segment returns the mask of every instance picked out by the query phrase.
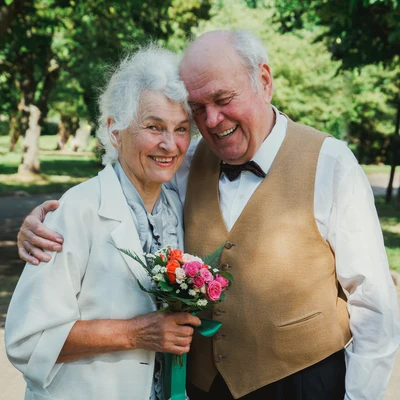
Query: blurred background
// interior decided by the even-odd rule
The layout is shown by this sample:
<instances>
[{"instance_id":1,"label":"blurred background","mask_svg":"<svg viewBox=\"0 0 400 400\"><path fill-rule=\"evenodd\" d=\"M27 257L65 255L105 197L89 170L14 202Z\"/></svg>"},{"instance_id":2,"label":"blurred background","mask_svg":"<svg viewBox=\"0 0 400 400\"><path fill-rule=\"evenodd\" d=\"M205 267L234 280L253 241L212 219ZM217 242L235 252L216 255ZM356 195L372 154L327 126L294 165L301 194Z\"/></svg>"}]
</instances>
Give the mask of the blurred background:
<instances>
[{"instance_id":1,"label":"blurred background","mask_svg":"<svg viewBox=\"0 0 400 400\"><path fill-rule=\"evenodd\" d=\"M262 38L268 51L275 83L274 104L292 119L329 133L347 143L364 169L373 187L391 269L395 280L400 269L400 172L395 170L400 161L400 0L308 0L146 0L115 1L101 0L0 0L0 323L3 327L10 297L24 265L17 257L16 233L25 215L36 205L48 198L58 198L68 188L93 176L101 169L101 151L95 138L97 110L97 95L111 66L126 53L151 40L161 44L178 53L182 52L188 39L210 30L235 28L248 29ZM16 391L11 387L7 399Z\"/></svg>"}]
</instances>

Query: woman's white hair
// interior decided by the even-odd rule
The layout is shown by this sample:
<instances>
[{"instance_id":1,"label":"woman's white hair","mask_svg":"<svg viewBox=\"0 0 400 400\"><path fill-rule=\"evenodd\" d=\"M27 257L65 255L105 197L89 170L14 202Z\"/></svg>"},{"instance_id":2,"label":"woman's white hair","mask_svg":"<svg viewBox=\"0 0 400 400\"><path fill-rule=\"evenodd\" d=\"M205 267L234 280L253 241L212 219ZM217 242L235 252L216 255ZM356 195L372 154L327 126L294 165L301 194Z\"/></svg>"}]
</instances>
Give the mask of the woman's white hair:
<instances>
[{"instance_id":1,"label":"woman's white hair","mask_svg":"<svg viewBox=\"0 0 400 400\"><path fill-rule=\"evenodd\" d=\"M242 61L249 74L249 77L254 90L257 91L259 65L262 63L268 64L268 54L261 39L255 35L248 31L242 30L233 30L231 33L231 38L234 49L235 49Z\"/></svg>"},{"instance_id":2,"label":"woman's white hair","mask_svg":"<svg viewBox=\"0 0 400 400\"><path fill-rule=\"evenodd\" d=\"M103 165L116 162L118 155L118 151L113 145L116 139L112 132L127 129L133 122L137 123L139 102L144 91L150 91L163 94L172 101L181 104L190 117L191 112L187 102L188 94L179 74L177 55L154 44L150 44L134 53L125 57L114 70L108 83L99 98L100 116L98 120L98 127L96 135L105 151L102 159ZM108 118L112 121L108 128Z\"/></svg>"}]
</instances>

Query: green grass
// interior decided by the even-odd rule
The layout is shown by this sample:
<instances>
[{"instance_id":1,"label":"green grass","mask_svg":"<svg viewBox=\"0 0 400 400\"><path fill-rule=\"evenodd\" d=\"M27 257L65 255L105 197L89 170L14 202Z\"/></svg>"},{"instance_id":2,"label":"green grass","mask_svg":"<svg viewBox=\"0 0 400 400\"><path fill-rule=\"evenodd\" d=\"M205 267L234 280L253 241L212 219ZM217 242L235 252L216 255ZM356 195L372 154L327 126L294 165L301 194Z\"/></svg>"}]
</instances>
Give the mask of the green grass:
<instances>
[{"instance_id":1,"label":"green grass","mask_svg":"<svg viewBox=\"0 0 400 400\"><path fill-rule=\"evenodd\" d=\"M367 175L379 173L384 173L389 174L391 169L390 165L362 165L362 167L364 171ZM400 170L400 166L399 165L396 169L396 171L399 171Z\"/></svg>"},{"instance_id":2,"label":"green grass","mask_svg":"<svg viewBox=\"0 0 400 400\"><path fill-rule=\"evenodd\" d=\"M54 150L57 144L57 136L46 136L40 137L40 160L41 172L38 176L22 177L17 174L22 155L20 143L17 146L16 152L11 153L8 151L9 139L7 136L0 136L0 196L11 195L16 192L21 191L31 194L42 194L49 193L64 192L71 187L96 175L101 168L97 159L94 154L90 152L80 153L74 153L69 151L63 152L58 152ZM94 148L96 142L94 138L90 138L89 148Z\"/></svg>"},{"instance_id":3,"label":"green grass","mask_svg":"<svg viewBox=\"0 0 400 400\"><path fill-rule=\"evenodd\" d=\"M385 246L388 256L390 268L400 272L400 206L394 203L390 204L385 204L383 197L376 197L375 201L385 242Z\"/></svg>"}]
</instances>

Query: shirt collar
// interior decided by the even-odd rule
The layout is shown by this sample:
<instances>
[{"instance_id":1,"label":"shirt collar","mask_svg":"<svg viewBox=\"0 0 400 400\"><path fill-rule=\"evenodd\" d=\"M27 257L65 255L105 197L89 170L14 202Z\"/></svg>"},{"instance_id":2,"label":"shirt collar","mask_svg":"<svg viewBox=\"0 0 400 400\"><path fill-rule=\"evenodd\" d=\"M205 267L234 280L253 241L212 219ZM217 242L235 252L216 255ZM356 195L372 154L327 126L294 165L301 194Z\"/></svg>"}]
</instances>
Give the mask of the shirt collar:
<instances>
[{"instance_id":1,"label":"shirt collar","mask_svg":"<svg viewBox=\"0 0 400 400\"><path fill-rule=\"evenodd\" d=\"M276 120L275 124L269 135L267 137L263 142L258 150L252 160L256 162L261 168L267 174L281 146L286 134L287 126L288 121L286 117L282 114L273 106L272 106L274 113L275 111Z\"/></svg>"}]
</instances>

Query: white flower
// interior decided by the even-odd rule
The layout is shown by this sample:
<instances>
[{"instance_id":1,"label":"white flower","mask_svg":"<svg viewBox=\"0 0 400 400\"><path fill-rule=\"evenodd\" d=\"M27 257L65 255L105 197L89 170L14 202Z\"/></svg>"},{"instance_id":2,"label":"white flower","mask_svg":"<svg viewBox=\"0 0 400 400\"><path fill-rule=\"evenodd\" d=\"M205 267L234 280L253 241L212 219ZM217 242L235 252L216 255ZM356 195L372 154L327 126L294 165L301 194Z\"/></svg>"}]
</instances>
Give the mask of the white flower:
<instances>
[{"instance_id":1,"label":"white flower","mask_svg":"<svg viewBox=\"0 0 400 400\"><path fill-rule=\"evenodd\" d=\"M182 281L184 280L186 276L185 272L183 268L176 268L175 273L177 279L178 281L178 279Z\"/></svg>"},{"instance_id":2,"label":"white flower","mask_svg":"<svg viewBox=\"0 0 400 400\"><path fill-rule=\"evenodd\" d=\"M219 272L219 269L215 268L213 270L214 273Z\"/></svg>"},{"instance_id":3,"label":"white flower","mask_svg":"<svg viewBox=\"0 0 400 400\"><path fill-rule=\"evenodd\" d=\"M154 254L148 253L146 254L146 258L151 258L155 259L156 257Z\"/></svg>"},{"instance_id":4,"label":"white flower","mask_svg":"<svg viewBox=\"0 0 400 400\"><path fill-rule=\"evenodd\" d=\"M154 280L157 281L165 281L165 279L163 275L164 274L159 273L154 276L153 277Z\"/></svg>"},{"instance_id":5,"label":"white flower","mask_svg":"<svg viewBox=\"0 0 400 400\"><path fill-rule=\"evenodd\" d=\"M180 289L177 289L176 292L177 294L180 293Z\"/></svg>"},{"instance_id":6,"label":"white flower","mask_svg":"<svg viewBox=\"0 0 400 400\"><path fill-rule=\"evenodd\" d=\"M199 299L196 304L201 307L206 306L208 302L206 299Z\"/></svg>"},{"instance_id":7,"label":"white flower","mask_svg":"<svg viewBox=\"0 0 400 400\"><path fill-rule=\"evenodd\" d=\"M205 294L206 293L206 289L205 286L202 286L200 289L201 293Z\"/></svg>"},{"instance_id":8,"label":"white flower","mask_svg":"<svg viewBox=\"0 0 400 400\"><path fill-rule=\"evenodd\" d=\"M182 257L182 261L185 263L191 262L192 261L196 261L203 262L201 258L192 255L187 253L184 253Z\"/></svg>"},{"instance_id":9,"label":"white flower","mask_svg":"<svg viewBox=\"0 0 400 400\"><path fill-rule=\"evenodd\" d=\"M151 271L153 275L155 275L159 273L161 269L161 266L160 265L156 265L152 270L153 271Z\"/></svg>"},{"instance_id":10,"label":"white flower","mask_svg":"<svg viewBox=\"0 0 400 400\"><path fill-rule=\"evenodd\" d=\"M191 289L188 291L188 293L189 295L195 297L197 294L195 290Z\"/></svg>"},{"instance_id":11,"label":"white flower","mask_svg":"<svg viewBox=\"0 0 400 400\"><path fill-rule=\"evenodd\" d=\"M186 283L182 283L180 286L180 288L184 290L188 289L188 285Z\"/></svg>"},{"instance_id":12,"label":"white flower","mask_svg":"<svg viewBox=\"0 0 400 400\"><path fill-rule=\"evenodd\" d=\"M167 270L167 268L165 267L161 267L160 271L161 273L165 273Z\"/></svg>"},{"instance_id":13,"label":"white flower","mask_svg":"<svg viewBox=\"0 0 400 400\"><path fill-rule=\"evenodd\" d=\"M183 281L179 279L176 279L176 283L181 284L183 283Z\"/></svg>"}]
</instances>

